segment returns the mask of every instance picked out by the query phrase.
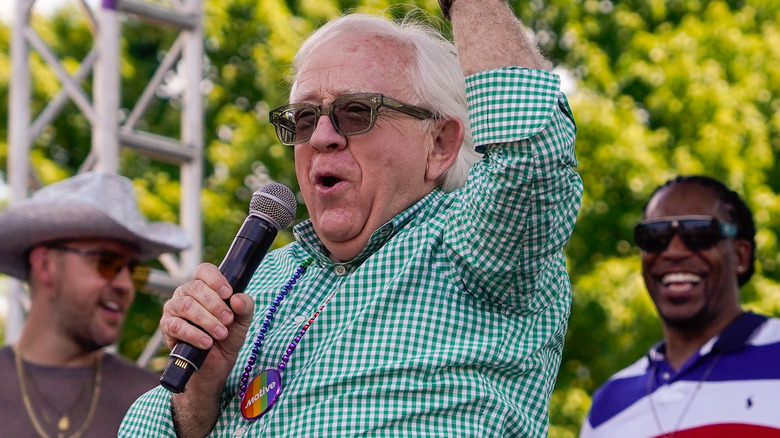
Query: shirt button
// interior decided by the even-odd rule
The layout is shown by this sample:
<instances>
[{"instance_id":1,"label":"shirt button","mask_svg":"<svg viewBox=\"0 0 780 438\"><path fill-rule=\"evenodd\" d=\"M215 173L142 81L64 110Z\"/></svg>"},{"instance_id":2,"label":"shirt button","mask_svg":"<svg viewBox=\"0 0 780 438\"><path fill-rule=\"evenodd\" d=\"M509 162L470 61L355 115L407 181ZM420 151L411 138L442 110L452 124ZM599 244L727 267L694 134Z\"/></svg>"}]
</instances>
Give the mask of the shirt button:
<instances>
[{"instance_id":1,"label":"shirt button","mask_svg":"<svg viewBox=\"0 0 780 438\"><path fill-rule=\"evenodd\" d=\"M294 322L297 324L300 324L306 321L306 316L300 315L299 315L294 318Z\"/></svg>"},{"instance_id":2,"label":"shirt button","mask_svg":"<svg viewBox=\"0 0 780 438\"><path fill-rule=\"evenodd\" d=\"M667 372L664 372L662 376L664 380L669 380L670 376L671 375Z\"/></svg>"},{"instance_id":3,"label":"shirt button","mask_svg":"<svg viewBox=\"0 0 780 438\"><path fill-rule=\"evenodd\" d=\"M346 273L346 269L345 267L341 265L337 265L334 269L335 273L340 276L344 275Z\"/></svg>"}]
</instances>

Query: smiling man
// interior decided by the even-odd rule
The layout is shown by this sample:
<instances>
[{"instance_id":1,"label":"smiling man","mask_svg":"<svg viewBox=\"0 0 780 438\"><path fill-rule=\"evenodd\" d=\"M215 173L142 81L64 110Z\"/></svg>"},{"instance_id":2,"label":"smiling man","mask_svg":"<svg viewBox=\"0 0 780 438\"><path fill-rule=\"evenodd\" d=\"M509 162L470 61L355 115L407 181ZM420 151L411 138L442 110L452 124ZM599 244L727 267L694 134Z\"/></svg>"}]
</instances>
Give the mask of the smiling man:
<instances>
[{"instance_id":1,"label":"smiling man","mask_svg":"<svg viewBox=\"0 0 780 438\"><path fill-rule=\"evenodd\" d=\"M780 320L743 311L740 304L740 287L748 281L754 272L755 230L751 212L739 196L716 180L703 176L684 176L670 181L655 191L645 209L644 218L635 228L635 242L641 250L643 274L646 286L661 319L664 335L664 341L653 347L644 358L613 376L594 396L591 411L581 433L581 438L644 437L748 437L757 438L780 437Z\"/></svg>"},{"instance_id":2,"label":"smiling man","mask_svg":"<svg viewBox=\"0 0 780 438\"><path fill-rule=\"evenodd\" d=\"M0 422L3 436L24 437L115 436L126 410L137 396L156 385L159 376L103 349L119 340L124 321L135 295L132 273L140 259L150 259L164 252L177 251L189 247L190 237L180 228L171 224L147 223L138 210L134 188L131 181L118 175L88 172L46 186L27 199L0 213L0 271L28 282L31 305L21 336L16 345L0 348Z\"/></svg>"},{"instance_id":3,"label":"smiling man","mask_svg":"<svg viewBox=\"0 0 780 438\"><path fill-rule=\"evenodd\" d=\"M545 70L547 64L508 5L502 0L442 1L452 20L455 45L426 24L359 14L340 16L308 37L295 58L290 102L269 113L281 143L294 148L296 175L311 218L293 227L297 241L266 255L245 292L235 295L215 265L200 265L193 281L180 286L166 306L160 324L169 347L181 340L211 351L182 393L172 394L159 387L140 398L127 414L120 433L122 437L155 436L349 437L545 436L548 426L548 404L559 366L572 296L562 249L570 236L581 200L582 182L573 169L575 125L557 76Z\"/></svg>"}]
</instances>

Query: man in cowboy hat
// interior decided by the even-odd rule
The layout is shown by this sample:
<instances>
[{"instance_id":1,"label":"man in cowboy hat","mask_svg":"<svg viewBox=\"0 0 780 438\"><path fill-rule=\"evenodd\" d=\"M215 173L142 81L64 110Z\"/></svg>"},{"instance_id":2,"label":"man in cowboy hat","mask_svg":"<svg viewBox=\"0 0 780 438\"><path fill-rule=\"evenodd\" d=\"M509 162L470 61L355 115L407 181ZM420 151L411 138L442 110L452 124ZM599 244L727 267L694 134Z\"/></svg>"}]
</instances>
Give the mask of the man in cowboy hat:
<instances>
[{"instance_id":1,"label":"man in cowboy hat","mask_svg":"<svg viewBox=\"0 0 780 438\"><path fill-rule=\"evenodd\" d=\"M115 436L123 415L134 399L158 383L159 376L115 355L105 353L103 348L118 341L127 312L136 294L131 275L139 260L154 258L162 253L186 249L191 243L185 230L171 224L145 222L138 208L133 185L126 177L90 171L42 188L29 199L14 205L0 213L0 271L27 282L31 299L29 314L18 343L0 349L0 423L4 424L2 436L25 436L38 435L44 437Z\"/></svg>"}]
</instances>

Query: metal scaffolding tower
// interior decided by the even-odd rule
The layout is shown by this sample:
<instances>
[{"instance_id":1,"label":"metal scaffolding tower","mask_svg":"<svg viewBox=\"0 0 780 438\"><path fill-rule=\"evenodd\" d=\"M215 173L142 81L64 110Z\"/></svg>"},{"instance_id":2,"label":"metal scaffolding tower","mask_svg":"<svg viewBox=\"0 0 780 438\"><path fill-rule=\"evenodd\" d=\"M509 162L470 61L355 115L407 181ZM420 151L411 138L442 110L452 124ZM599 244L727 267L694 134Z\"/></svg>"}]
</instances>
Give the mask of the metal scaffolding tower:
<instances>
[{"instance_id":1,"label":"metal scaffolding tower","mask_svg":"<svg viewBox=\"0 0 780 438\"><path fill-rule=\"evenodd\" d=\"M8 181L11 191L10 204L26 199L31 188L29 182L36 180L30 161L31 148L46 126L56 118L70 98L89 121L92 134L90 154L79 171L96 170L117 173L120 147L129 148L150 158L176 164L180 166L180 225L192 235L193 246L176 257L170 254L163 255L160 260L166 271L152 270L144 290L153 293L170 293L181 278L189 277L201 261L202 247L200 192L202 180L203 122L203 99L201 94L203 47L202 0L169 0L163 4L132 0L103 0L94 12L86 0L76 0L89 21L93 34L93 45L75 73L69 74L55 54L29 24L35 0L9 0L17 2L11 44L12 71L10 89L9 126ZM138 19L168 27L178 32L177 37L127 117L120 120L121 100L120 65L121 21L125 19ZM140 130L137 126L167 74L173 72L183 82L180 138L176 139ZM31 112L32 93L30 63L31 51L35 51L56 76L62 86L59 92L33 120ZM21 332L29 299L21 282L11 280L5 343L15 342ZM158 331L137 362L144 364L153 356L162 341ZM80 84L92 73L92 100L84 91Z\"/></svg>"}]
</instances>

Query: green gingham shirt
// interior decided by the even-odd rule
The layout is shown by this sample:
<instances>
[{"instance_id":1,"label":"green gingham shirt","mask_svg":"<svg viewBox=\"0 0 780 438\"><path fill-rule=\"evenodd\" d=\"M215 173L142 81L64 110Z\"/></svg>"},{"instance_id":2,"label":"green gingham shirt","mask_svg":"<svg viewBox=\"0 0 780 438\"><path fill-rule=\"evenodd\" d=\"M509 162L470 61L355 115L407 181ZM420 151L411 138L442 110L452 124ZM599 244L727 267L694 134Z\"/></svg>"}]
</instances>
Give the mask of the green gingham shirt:
<instances>
[{"instance_id":1,"label":"green gingham shirt","mask_svg":"<svg viewBox=\"0 0 780 438\"><path fill-rule=\"evenodd\" d=\"M545 437L548 425L548 403L559 367L571 301L571 289L562 248L571 234L581 200L582 184L575 170L575 125L557 76L547 72L520 68L500 68L467 77L467 91L475 146L486 155L472 168L466 187L448 194L437 189L374 232L366 248L352 261L338 264L327 258L309 221L295 226L296 242L268 254L247 289L259 311L222 394L222 414L210 436L229 437L246 427L245 437L484 437L488 436ZM241 416L238 394L241 375L260 325L271 302L299 265L310 256L315 260L278 308L252 374L275 366L307 319L335 292L294 351L282 375L283 389L277 401L264 416L250 423ZM138 399L125 417L120 437L175 436L168 392L159 386Z\"/></svg>"}]
</instances>

